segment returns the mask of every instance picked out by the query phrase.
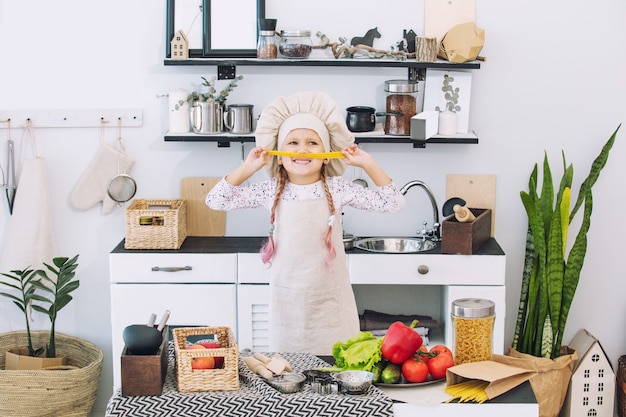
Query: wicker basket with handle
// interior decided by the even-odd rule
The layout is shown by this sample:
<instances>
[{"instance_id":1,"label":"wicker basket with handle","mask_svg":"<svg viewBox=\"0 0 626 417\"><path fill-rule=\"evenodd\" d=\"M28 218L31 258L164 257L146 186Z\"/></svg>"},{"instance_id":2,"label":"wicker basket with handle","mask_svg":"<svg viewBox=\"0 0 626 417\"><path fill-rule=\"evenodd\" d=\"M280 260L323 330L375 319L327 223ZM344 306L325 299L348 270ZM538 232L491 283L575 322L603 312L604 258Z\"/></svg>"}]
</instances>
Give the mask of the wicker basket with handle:
<instances>
[{"instance_id":1,"label":"wicker basket with handle","mask_svg":"<svg viewBox=\"0 0 626 417\"><path fill-rule=\"evenodd\" d=\"M157 200L135 199L126 210L126 237L124 245L125 249L179 249L187 236L186 215L186 202L182 200Z\"/></svg>"},{"instance_id":2,"label":"wicker basket with handle","mask_svg":"<svg viewBox=\"0 0 626 417\"><path fill-rule=\"evenodd\" d=\"M230 327L181 327L172 329L175 351L178 391L183 392L217 391L224 390L238 390L240 386L238 370L238 363L239 355L237 341ZM191 336L209 336L214 335L221 348L199 349L193 350L187 349L188 345L187 338ZM192 362L194 358L207 356L216 357L224 357L223 368L192 370Z\"/></svg>"}]
</instances>

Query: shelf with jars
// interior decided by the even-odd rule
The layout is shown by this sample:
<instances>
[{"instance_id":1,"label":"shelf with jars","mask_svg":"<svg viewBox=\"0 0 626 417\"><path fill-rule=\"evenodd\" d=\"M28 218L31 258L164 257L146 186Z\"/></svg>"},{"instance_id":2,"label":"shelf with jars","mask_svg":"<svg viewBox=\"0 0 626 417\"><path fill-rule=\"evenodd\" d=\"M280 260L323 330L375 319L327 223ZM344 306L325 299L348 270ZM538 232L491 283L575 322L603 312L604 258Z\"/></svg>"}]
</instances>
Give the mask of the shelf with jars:
<instances>
[{"instance_id":1,"label":"shelf with jars","mask_svg":"<svg viewBox=\"0 0 626 417\"><path fill-rule=\"evenodd\" d=\"M436 135L426 140L420 140L412 139L408 136L385 135L384 133L379 134L355 134L355 140L356 144L363 143L411 144L414 148L425 148L427 144L478 144L478 136L473 132L451 136ZM205 135L193 133L171 133L167 132L164 136L165 142L216 142L219 147L230 147L230 143L253 143L255 139L254 133L242 135L236 134L231 134L226 132L212 135Z\"/></svg>"}]
</instances>

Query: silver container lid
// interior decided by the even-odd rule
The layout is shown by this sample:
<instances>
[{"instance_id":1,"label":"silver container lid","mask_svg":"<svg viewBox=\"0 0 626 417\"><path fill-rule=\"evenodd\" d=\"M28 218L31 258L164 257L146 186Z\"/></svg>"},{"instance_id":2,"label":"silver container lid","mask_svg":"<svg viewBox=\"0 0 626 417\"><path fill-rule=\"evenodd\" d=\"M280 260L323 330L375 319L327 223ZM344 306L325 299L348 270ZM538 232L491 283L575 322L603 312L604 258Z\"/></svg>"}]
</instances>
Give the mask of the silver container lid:
<instances>
[{"instance_id":1,"label":"silver container lid","mask_svg":"<svg viewBox=\"0 0 626 417\"><path fill-rule=\"evenodd\" d=\"M482 318L494 315L495 311L495 303L490 300L474 298L464 298L453 301L452 306L452 315L456 317L469 318Z\"/></svg>"},{"instance_id":2,"label":"silver container lid","mask_svg":"<svg viewBox=\"0 0 626 417\"><path fill-rule=\"evenodd\" d=\"M281 30L280 35L282 37L310 37L311 33L310 30Z\"/></svg>"},{"instance_id":3,"label":"silver container lid","mask_svg":"<svg viewBox=\"0 0 626 417\"><path fill-rule=\"evenodd\" d=\"M413 93L418 92L418 82L406 80L398 79L396 80L389 80L385 81L385 91L395 93Z\"/></svg>"}]
</instances>

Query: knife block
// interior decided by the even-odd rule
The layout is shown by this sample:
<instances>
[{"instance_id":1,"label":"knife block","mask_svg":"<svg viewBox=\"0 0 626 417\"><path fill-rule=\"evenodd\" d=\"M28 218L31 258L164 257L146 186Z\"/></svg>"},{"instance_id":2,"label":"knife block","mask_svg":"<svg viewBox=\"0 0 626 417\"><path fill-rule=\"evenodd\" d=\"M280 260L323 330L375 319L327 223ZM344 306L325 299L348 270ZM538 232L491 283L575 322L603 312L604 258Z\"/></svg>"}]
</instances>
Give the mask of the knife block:
<instances>
[{"instance_id":1,"label":"knife block","mask_svg":"<svg viewBox=\"0 0 626 417\"><path fill-rule=\"evenodd\" d=\"M169 331L166 325L162 331L163 335L163 341L158 351L152 355L135 355L130 353L125 345L121 357L121 392L122 396L148 396L152 395L157 396L162 394L162 390L167 371L169 355L168 350L169 345L168 336Z\"/></svg>"}]
</instances>

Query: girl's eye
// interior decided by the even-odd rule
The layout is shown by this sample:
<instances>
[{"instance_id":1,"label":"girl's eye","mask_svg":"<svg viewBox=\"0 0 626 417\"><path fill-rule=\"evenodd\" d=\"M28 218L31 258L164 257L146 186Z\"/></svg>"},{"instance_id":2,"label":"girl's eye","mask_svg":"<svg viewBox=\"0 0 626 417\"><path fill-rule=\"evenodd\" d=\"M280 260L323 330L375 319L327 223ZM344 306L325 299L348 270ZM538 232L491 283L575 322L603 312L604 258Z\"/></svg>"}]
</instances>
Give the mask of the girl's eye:
<instances>
[{"instance_id":1,"label":"girl's eye","mask_svg":"<svg viewBox=\"0 0 626 417\"><path fill-rule=\"evenodd\" d=\"M318 145L317 141L313 140L311 140L310 142L309 140L309 145L312 146L316 146Z\"/></svg>"}]
</instances>

